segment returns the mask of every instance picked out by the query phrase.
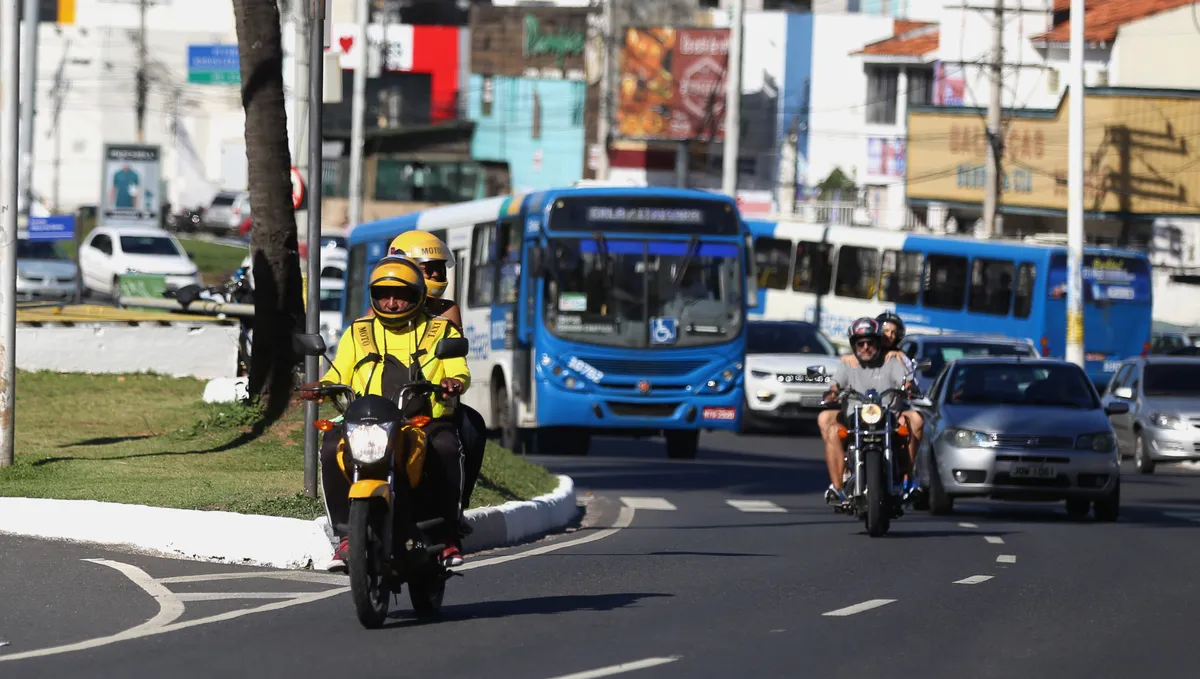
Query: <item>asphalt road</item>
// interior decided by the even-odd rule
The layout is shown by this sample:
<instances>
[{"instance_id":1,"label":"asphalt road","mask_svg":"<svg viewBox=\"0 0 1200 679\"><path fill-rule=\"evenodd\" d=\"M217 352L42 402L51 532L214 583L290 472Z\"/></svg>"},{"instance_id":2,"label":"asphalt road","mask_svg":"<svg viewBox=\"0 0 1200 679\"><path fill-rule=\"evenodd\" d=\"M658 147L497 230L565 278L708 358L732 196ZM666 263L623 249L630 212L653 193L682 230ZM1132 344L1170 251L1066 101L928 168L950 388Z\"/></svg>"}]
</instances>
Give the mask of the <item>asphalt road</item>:
<instances>
[{"instance_id":1,"label":"asphalt road","mask_svg":"<svg viewBox=\"0 0 1200 679\"><path fill-rule=\"evenodd\" d=\"M544 458L543 463L574 477L590 511L579 530L521 548L472 557L463 578L451 580L442 622L421 625L410 618L405 596L392 626L371 632L357 625L341 578L292 574L160 559L73 545L0 537L0 640L0 677L319 677L369 672L378 676L436 676L541 679L599 677L922 677L926 679L1195 677L1199 671L1200 595L1200 473L1166 469L1151 477L1124 476L1122 520L1114 524L1069 521L1061 506L963 503L951 518L909 513L882 539L867 538L859 521L831 513L821 502L826 478L815 439L713 435L696 461L667 461L661 447L649 442L598 441L587 458ZM98 638L93 647L21 658L23 654Z\"/></svg>"}]
</instances>

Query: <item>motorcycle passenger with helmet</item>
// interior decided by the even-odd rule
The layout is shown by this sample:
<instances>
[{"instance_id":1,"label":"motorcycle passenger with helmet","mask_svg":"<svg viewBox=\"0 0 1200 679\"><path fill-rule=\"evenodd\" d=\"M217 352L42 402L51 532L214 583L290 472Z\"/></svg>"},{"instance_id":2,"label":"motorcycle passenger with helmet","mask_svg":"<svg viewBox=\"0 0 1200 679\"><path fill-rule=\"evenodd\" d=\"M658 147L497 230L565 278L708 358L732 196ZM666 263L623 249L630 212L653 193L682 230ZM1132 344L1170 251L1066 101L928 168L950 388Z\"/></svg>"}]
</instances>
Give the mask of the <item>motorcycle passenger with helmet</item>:
<instances>
[{"instance_id":1,"label":"motorcycle passenger with helmet","mask_svg":"<svg viewBox=\"0 0 1200 679\"><path fill-rule=\"evenodd\" d=\"M455 267L455 258L449 247L440 239L427 231L411 230L399 235L392 240L389 246L389 255L403 256L417 264L423 272L429 293L426 309L431 315L444 318L463 334L460 308L455 301L444 297L448 286L448 270ZM476 409L460 402L455 410L456 423L464 449L464 484L462 496L462 510L466 510L469 506L471 496L480 474L486 447L486 424L483 417ZM459 531L466 535L470 533L470 526L463 520Z\"/></svg>"},{"instance_id":2,"label":"motorcycle passenger with helmet","mask_svg":"<svg viewBox=\"0 0 1200 679\"><path fill-rule=\"evenodd\" d=\"M368 285L372 313L353 322L340 339L334 360L318 384L301 386L302 398L317 398L319 385L345 384L360 396L373 395L396 399L412 378L414 357L431 357L420 361L420 373L441 389L428 397L430 421L424 428L431 461L426 465L437 488L442 522L434 536L445 547L438 559L446 567L462 564L459 530L463 468L463 451L454 422L455 397L466 391L471 379L465 358L437 359L434 349L442 339L462 337L460 332L447 321L426 312L428 289L420 266L402 257L386 256L371 270ZM348 524L350 483L336 461L345 428L338 423L325 434L320 453L323 494L332 529L340 539L330 570L344 570L348 554L348 536L343 527Z\"/></svg>"}]
</instances>

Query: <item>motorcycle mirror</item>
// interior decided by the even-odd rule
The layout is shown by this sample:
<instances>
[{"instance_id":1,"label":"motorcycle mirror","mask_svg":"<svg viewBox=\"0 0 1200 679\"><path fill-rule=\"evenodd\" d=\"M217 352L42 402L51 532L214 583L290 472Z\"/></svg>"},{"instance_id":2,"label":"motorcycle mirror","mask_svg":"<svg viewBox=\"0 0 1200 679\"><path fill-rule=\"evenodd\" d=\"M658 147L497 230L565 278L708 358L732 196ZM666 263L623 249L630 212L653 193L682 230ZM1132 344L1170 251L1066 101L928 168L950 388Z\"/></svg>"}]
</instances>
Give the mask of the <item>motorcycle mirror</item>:
<instances>
[{"instance_id":1,"label":"motorcycle mirror","mask_svg":"<svg viewBox=\"0 0 1200 679\"><path fill-rule=\"evenodd\" d=\"M927 373L931 369L932 365L932 361L928 359L923 360L918 362L913 366L915 370L923 373Z\"/></svg>"},{"instance_id":2,"label":"motorcycle mirror","mask_svg":"<svg viewBox=\"0 0 1200 679\"><path fill-rule=\"evenodd\" d=\"M910 405L916 407L931 408L934 406L927 396L921 396L912 399L909 401Z\"/></svg>"},{"instance_id":3,"label":"motorcycle mirror","mask_svg":"<svg viewBox=\"0 0 1200 679\"><path fill-rule=\"evenodd\" d=\"M445 338L440 341L435 351L435 357L441 360L453 358L464 358L468 356L469 352L469 341L465 338Z\"/></svg>"},{"instance_id":4,"label":"motorcycle mirror","mask_svg":"<svg viewBox=\"0 0 1200 679\"><path fill-rule=\"evenodd\" d=\"M296 353L306 356L322 356L326 354L327 350L327 346L323 338L320 334L312 333L298 333L293 336L293 346Z\"/></svg>"},{"instance_id":5,"label":"motorcycle mirror","mask_svg":"<svg viewBox=\"0 0 1200 679\"><path fill-rule=\"evenodd\" d=\"M807 376L811 378L821 377L826 374L826 370L824 366L820 365L810 366L807 369Z\"/></svg>"}]
</instances>

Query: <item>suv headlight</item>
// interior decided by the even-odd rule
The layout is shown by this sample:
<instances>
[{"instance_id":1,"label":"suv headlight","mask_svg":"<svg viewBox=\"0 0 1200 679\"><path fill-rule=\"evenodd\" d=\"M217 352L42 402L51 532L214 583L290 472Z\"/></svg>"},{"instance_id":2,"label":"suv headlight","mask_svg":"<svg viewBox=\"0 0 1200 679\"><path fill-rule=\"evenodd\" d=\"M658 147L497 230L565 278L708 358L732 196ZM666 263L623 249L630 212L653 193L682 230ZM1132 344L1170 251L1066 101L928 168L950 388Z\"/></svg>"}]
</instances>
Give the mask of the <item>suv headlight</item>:
<instances>
[{"instance_id":1,"label":"suv headlight","mask_svg":"<svg viewBox=\"0 0 1200 679\"><path fill-rule=\"evenodd\" d=\"M1152 413L1149 417L1152 424L1158 428L1172 430L1183 430L1188 428L1188 423L1184 420L1179 415L1167 413Z\"/></svg>"},{"instance_id":2,"label":"suv headlight","mask_svg":"<svg viewBox=\"0 0 1200 679\"><path fill-rule=\"evenodd\" d=\"M1078 437L1075 444L1075 450L1092 450L1096 452L1112 452L1116 446L1116 442L1115 438L1112 434L1105 432L1106 433L1085 434Z\"/></svg>"},{"instance_id":3,"label":"suv headlight","mask_svg":"<svg viewBox=\"0 0 1200 679\"><path fill-rule=\"evenodd\" d=\"M372 464L383 459L389 451L389 441L393 423L384 424L346 424L346 436L352 457L361 464Z\"/></svg>"}]
</instances>

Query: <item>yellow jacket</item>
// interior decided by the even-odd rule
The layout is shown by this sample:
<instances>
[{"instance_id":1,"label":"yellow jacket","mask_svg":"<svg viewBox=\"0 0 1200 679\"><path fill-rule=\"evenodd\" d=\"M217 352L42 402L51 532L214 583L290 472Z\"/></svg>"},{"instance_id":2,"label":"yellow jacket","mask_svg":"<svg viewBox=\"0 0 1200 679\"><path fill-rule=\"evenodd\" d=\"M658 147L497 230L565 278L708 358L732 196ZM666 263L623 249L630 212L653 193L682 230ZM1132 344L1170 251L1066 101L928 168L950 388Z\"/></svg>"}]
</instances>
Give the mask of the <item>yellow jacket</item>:
<instances>
[{"instance_id":1,"label":"yellow jacket","mask_svg":"<svg viewBox=\"0 0 1200 679\"><path fill-rule=\"evenodd\" d=\"M359 395L382 395L385 361L364 361L372 349L385 359L390 355L402 366L407 367L413 354L422 343L432 317L423 313L416 322L399 332L387 329L373 316L358 319L345 331L339 342L332 366L322 378L322 382L348 384ZM445 323L438 337L426 339L424 345L428 352L420 360L425 378L438 385L443 378L453 378L462 382L466 391L470 384L470 372L465 357L440 360L434 357L438 339L462 337L453 324ZM451 414L454 408L431 397L433 418L438 418Z\"/></svg>"}]
</instances>

